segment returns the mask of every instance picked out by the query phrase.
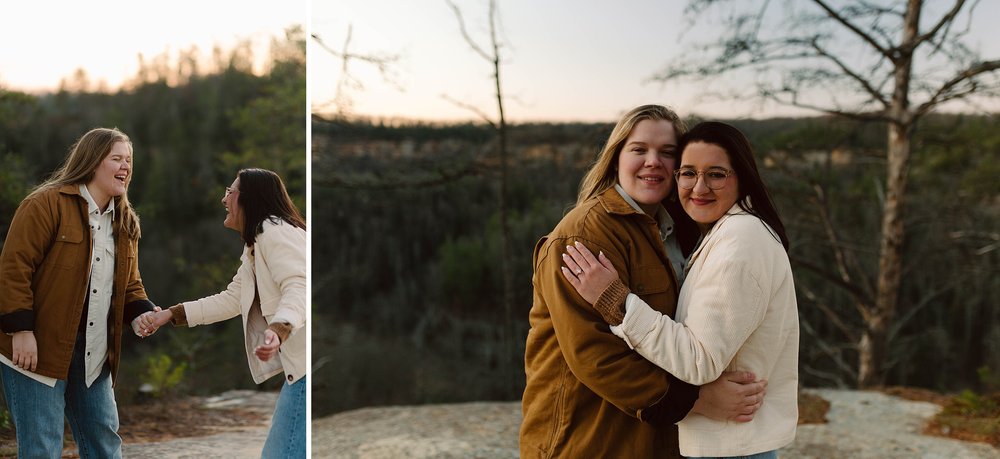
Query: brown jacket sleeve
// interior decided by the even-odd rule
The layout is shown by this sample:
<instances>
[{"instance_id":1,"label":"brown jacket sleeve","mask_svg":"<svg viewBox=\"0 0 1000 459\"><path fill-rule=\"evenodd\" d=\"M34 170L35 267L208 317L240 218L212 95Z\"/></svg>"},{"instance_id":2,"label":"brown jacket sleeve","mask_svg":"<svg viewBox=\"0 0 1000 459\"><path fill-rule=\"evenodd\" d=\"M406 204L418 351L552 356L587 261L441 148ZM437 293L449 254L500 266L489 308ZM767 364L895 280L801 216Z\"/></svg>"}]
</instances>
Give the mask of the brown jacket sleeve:
<instances>
[{"instance_id":1,"label":"brown jacket sleeve","mask_svg":"<svg viewBox=\"0 0 1000 459\"><path fill-rule=\"evenodd\" d=\"M576 238L555 238L549 240L540 248L535 269L535 288L540 290L548 308L561 352L574 376L594 392L631 416L644 420L648 420L644 412L661 403L667 395L670 384L670 375L629 349L625 342L611 333L606 323L594 308L583 299L561 273L561 256L567 244L579 240L594 252L601 250L615 263L625 258L613 248L601 246L593 241ZM615 265L619 273L628 273L624 266ZM665 409L665 404L652 410L653 412Z\"/></svg>"},{"instance_id":2,"label":"brown jacket sleeve","mask_svg":"<svg viewBox=\"0 0 1000 459\"><path fill-rule=\"evenodd\" d=\"M34 330L35 313L34 308L34 294L32 288L33 276L43 261L51 243L57 222L53 215L56 211L49 207L47 201L36 196L23 201L16 211L10 224L0 259L0 326L5 333L27 330Z\"/></svg>"}]
</instances>

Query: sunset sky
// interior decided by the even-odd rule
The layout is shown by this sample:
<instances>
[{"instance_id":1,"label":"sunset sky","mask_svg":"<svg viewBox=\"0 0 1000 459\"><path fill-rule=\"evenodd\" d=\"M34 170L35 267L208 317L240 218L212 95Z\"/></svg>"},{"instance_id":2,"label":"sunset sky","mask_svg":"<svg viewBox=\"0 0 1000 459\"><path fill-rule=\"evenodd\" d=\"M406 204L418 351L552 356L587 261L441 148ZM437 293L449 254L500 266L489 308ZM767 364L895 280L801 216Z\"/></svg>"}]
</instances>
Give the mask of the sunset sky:
<instances>
[{"instance_id":1,"label":"sunset sky","mask_svg":"<svg viewBox=\"0 0 1000 459\"><path fill-rule=\"evenodd\" d=\"M267 0L181 0L154 2L120 0L72 1L39 0L28 2L8 2L0 15L0 69L0 88L37 92L56 89L63 78L68 78L79 68L84 69L93 83L104 81L111 90L135 75L138 69L138 55L142 54L147 60L166 52L172 55L196 45L203 57L210 57L215 44L227 50L241 40L252 40L256 56L266 57L270 36L282 36L285 27L295 24L304 25L306 21L306 0L279 1Z\"/></svg>"},{"instance_id":2,"label":"sunset sky","mask_svg":"<svg viewBox=\"0 0 1000 459\"><path fill-rule=\"evenodd\" d=\"M696 84L650 84L647 80L681 50L682 44L702 43L722 33L708 28L688 29L682 13L686 0L632 0L628 2L533 0L498 0L505 41L504 86L511 99L507 105L508 117L516 121L610 121L631 107L644 103L661 103L675 107L683 116L694 112L711 117L757 117L814 113L780 107L705 101L697 96L707 89ZM336 50L343 48L349 25L352 29L351 53L399 55L388 83L373 66L353 61L350 68L360 84L349 91L354 115L382 118L400 118L450 121L476 119L477 115L452 103L443 96L470 104L491 115L495 115L490 64L476 55L463 40L453 13L443 0L342 0L312 2L311 31ZM309 73L314 111L332 110L331 100L341 74L341 61L310 43ZM1000 58L1000 29L993 23L1000 15L1000 1L979 2L968 43L986 58ZM465 13L470 32L484 47L487 42L485 1L455 0ZM927 9L927 17L936 16L946 2L935 1ZM781 6L793 3L779 0L770 3Z\"/></svg>"}]
</instances>

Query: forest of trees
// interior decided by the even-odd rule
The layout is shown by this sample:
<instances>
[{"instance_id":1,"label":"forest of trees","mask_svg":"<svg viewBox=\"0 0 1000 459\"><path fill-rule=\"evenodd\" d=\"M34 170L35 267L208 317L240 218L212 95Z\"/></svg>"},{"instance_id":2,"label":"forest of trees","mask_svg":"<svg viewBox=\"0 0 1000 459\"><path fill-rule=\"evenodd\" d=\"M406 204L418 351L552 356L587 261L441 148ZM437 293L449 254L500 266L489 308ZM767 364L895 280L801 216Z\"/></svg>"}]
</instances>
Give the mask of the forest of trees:
<instances>
[{"instance_id":1,"label":"forest of trees","mask_svg":"<svg viewBox=\"0 0 1000 459\"><path fill-rule=\"evenodd\" d=\"M129 197L141 219L140 270L150 300L163 307L223 291L237 269L243 245L237 234L223 227L225 213L220 199L240 168L263 167L280 173L300 210L306 211L306 133L305 34L301 27L291 27L283 37L273 38L264 72L253 72L249 41L229 50L215 49L208 62L193 49L183 53L174 63L166 55L140 62L141 69L131 82L113 91L91 85L81 69L55 92L36 95L0 88L0 242L21 199L58 167L77 138L94 127L117 127L133 139L134 167ZM247 367L240 320L189 329L165 329L143 341L126 332L122 366L116 385L119 403L131 403L143 383L152 385L156 393L214 393L229 389L254 387ZM281 381L275 378L267 386L276 388Z\"/></svg>"},{"instance_id":2,"label":"forest of trees","mask_svg":"<svg viewBox=\"0 0 1000 459\"><path fill-rule=\"evenodd\" d=\"M487 125L427 125L313 117L313 225L322 236L313 239L313 416L362 406L476 400L516 400L523 389L523 349L531 298L531 251L535 241L549 231L574 202L579 181L611 130L612 124L522 124L509 127L511 154L507 197L516 307L509 317L503 309L496 180L495 132ZM923 119L914 137L898 321L891 331L887 384L920 386L940 390L975 389L1000 373L1000 180L1000 120L996 116L931 115ZM802 327L800 375L803 386L857 386L858 334L863 327L854 296L869 293L876 274L886 137L884 124L822 117L732 122L749 135L789 233ZM516 337L514 353L507 350L503 340L507 332Z\"/></svg>"}]
</instances>

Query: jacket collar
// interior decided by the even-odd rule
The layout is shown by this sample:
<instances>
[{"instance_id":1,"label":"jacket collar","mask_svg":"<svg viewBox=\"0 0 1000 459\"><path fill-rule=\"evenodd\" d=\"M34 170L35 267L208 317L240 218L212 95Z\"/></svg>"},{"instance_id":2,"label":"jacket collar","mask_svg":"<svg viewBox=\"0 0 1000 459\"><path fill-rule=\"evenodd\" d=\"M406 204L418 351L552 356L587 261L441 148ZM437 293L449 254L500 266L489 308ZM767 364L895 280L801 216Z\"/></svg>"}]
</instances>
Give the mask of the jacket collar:
<instances>
[{"instance_id":1,"label":"jacket collar","mask_svg":"<svg viewBox=\"0 0 1000 459\"><path fill-rule=\"evenodd\" d=\"M609 214L626 215L637 214L641 214L626 201L614 187L610 187L609 189L600 194L597 198L600 203Z\"/></svg>"},{"instance_id":2,"label":"jacket collar","mask_svg":"<svg viewBox=\"0 0 1000 459\"><path fill-rule=\"evenodd\" d=\"M59 187L58 191L62 194L82 196L79 189L79 185L75 184L67 184Z\"/></svg>"}]
</instances>

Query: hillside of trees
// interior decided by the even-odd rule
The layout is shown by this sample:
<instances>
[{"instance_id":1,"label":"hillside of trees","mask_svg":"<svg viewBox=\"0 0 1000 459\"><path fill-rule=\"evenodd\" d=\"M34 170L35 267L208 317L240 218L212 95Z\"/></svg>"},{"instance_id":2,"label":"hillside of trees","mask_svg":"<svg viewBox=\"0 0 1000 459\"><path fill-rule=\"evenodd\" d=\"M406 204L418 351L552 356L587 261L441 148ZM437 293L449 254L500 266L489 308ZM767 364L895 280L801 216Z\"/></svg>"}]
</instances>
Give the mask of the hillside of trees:
<instances>
[{"instance_id":1,"label":"hillside of trees","mask_svg":"<svg viewBox=\"0 0 1000 459\"><path fill-rule=\"evenodd\" d=\"M56 92L36 95L0 88L0 244L5 236L14 212L22 198L61 164L74 141L93 127L117 127L131 137L134 145L133 178L128 195L141 219L140 270L150 300L163 307L223 291L238 267L243 244L236 233L221 226L226 214L220 201L224 191L242 167L265 167L280 173L299 208L305 211L306 178L305 131L305 34L301 28L292 28L282 37L274 38L264 72L253 72L249 41L228 51L216 49L207 65L195 49L182 53L176 63L163 56L141 62L141 68L132 81L116 91L91 87L83 70L66 80ZM189 329L165 328L143 341L127 332L123 346L123 364L116 385L119 403L131 403L141 384L150 384L156 395L217 392L230 389L254 387L247 367L240 320ZM281 382L276 379L267 383L276 388Z\"/></svg>"},{"instance_id":2,"label":"hillside of trees","mask_svg":"<svg viewBox=\"0 0 1000 459\"><path fill-rule=\"evenodd\" d=\"M364 406L481 400L516 400L523 390L523 349L531 298L531 250L573 204L580 179L611 130L612 124L521 124L510 127L511 164L508 201L517 308L505 315L502 298L494 132L487 126L330 119L313 116L313 257L313 416ZM892 331L888 384L955 390L996 382L1000 367L1000 190L1000 118L995 116L935 115L924 119L917 130L907 211L903 282L897 324ZM857 378L857 333L862 322L855 302L870 290L877 268L877 238L884 177L885 126L828 118L733 120L750 138L789 233L802 327L800 374L802 385L853 387ZM514 336L514 352L504 345L504 336Z\"/></svg>"}]
</instances>

